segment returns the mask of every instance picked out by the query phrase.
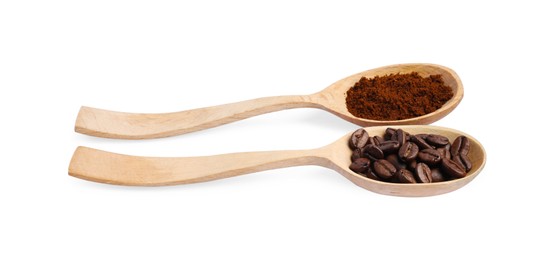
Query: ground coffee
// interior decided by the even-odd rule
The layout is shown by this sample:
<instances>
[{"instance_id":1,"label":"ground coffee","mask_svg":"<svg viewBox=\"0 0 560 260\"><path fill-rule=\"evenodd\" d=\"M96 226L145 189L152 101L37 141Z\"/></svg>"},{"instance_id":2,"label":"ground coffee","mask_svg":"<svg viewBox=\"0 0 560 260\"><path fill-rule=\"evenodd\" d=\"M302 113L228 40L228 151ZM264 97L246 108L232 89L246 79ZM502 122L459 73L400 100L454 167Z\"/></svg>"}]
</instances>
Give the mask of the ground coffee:
<instances>
[{"instance_id":1,"label":"ground coffee","mask_svg":"<svg viewBox=\"0 0 560 260\"><path fill-rule=\"evenodd\" d=\"M348 90L346 94L346 103L348 111L352 114L357 117L376 120L401 120L421 116L432 112L438 109L453 96L452 89L444 83L441 75L431 75L424 78L415 72L407 74L393 74L371 78L362 77L355 85Z\"/></svg>"}]
</instances>

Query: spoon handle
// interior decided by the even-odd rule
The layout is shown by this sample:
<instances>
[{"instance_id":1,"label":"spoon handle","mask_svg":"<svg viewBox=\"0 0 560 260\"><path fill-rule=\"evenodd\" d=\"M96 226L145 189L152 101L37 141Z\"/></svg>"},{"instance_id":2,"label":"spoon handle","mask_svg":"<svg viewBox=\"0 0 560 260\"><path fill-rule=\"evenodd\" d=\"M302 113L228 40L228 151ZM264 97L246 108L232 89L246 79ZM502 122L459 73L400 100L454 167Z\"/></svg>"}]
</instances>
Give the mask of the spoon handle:
<instances>
[{"instance_id":1,"label":"spoon handle","mask_svg":"<svg viewBox=\"0 0 560 260\"><path fill-rule=\"evenodd\" d=\"M150 114L116 112L88 107L81 107L75 125L75 131L84 134L101 137L123 139L139 139L158 138L172 136L210 128L266 113L287 109L303 107L321 107L314 100L314 95L295 95L291 96L283 96L267 97L227 104L183 111L170 113Z\"/></svg>"},{"instance_id":2,"label":"spoon handle","mask_svg":"<svg viewBox=\"0 0 560 260\"><path fill-rule=\"evenodd\" d=\"M183 184L215 180L255 172L286 167L306 165L329 165L329 160L324 157L321 149L309 150L272 151L235 153L209 156L191 157L146 157L117 154L85 147L78 147L75 151L69 166L69 175L83 179L97 182L121 185L142 186L155 186Z\"/></svg>"}]
</instances>

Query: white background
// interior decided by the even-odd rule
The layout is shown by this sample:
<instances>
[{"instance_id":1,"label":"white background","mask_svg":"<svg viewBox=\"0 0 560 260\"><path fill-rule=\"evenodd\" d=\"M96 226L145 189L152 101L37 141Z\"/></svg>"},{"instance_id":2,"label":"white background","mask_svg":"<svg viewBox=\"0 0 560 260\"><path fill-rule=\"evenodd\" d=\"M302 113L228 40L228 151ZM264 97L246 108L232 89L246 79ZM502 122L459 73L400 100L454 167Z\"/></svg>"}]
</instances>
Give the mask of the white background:
<instances>
[{"instance_id":1,"label":"white background","mask_svg":"<svg viewBox=\"0 0 560 260\"><path fill-rule=\"evenodd\" d=\"M558 120L559 16L551 1L514 1L452 4L448 1L277 1L198 1L205 4L180 1L4 1L0 1L0 110L1 116L0 259L304 259L362 259L379 257L405 259L478 259L483 258L558 259L559 221L558 128L551 123ZM73 133L74 120L81 105L131 112L169 112L269 96L313 93L350 74L382 66L410 62L438 63L456 70L465 85L465 98L454 112L434 124L467 132L483 143L489 156L486 167L474 181L456 192L428 198L403 198L380 195L357 187L330 169L308 166L273 170L212 182L178 186L149 188L110 186L68 177L67 168L74 149L80 145L121 153L150 156L190 156L247 151L315 148L329 143L358 127L318 109L296 109L268 114L203 131L165 139L140 141L108 140Z\"/></svg>"}]
</instances>

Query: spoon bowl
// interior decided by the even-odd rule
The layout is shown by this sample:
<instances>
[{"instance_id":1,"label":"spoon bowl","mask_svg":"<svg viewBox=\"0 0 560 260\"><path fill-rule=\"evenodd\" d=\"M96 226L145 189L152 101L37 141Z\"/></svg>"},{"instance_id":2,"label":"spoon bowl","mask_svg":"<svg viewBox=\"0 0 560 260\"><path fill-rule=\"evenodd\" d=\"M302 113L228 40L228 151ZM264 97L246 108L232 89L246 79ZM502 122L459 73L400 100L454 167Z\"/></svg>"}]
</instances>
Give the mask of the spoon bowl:
<instances>
[{"instance_id":1,"label":"spoon bowl","mask_svg":"<svg viewBox=\"0 0 560 260\"><path fill-rule=\"evenodd\" d=\"M314 100L323 107L320 108L328 111L346 120L361 126L394 125L419 125L432 123L444 117L457 107L463 97L464 92L462 83L458 75L452 70L444 66L433 64L401 64L395 65L387 66L365 71L349 76L334 83L314 96ZM445 84L451 88L454 96L449 100L440 108L433 112L417 117L399 120L375 120L357 117L350 113L346 106L346 92L358 81L363 77L370 78L399 73L404 74L413 72L416 72L423 77L440 74Z\"/></svg>"},{"instance_id":2,"label":"spoon bowl","mask_svg":"<svg viewBox=\"0 0 560 260\"><path fill-rule=\"evenodd\" d=\"M85 147L77 147L69 166L69 175L87 180L110 184L140 186L154 186L183 184L209 181L272 169L306 165L317 165L332 169L362 188L378 193L387 195L412 197L437 195L453 191L462 187L474 179L484 167L486 160L486 156L483 146L474 138L457 130L435 126L416 125L399 127L412 134L425 133L437 134L445 136L452 140L461 135L468 137L471 142L469 156L472 163L472 168L466 177L449 181L434 183L410 184L402 184L382 182L364 177L349 170L351 150L348 146L348 141L352 133L348 133L336 141L326 146L320 148L307 150L271 151L237 153L195 157L147 157L118 154ZM370 136L382 135L387 127L365 127Z\"/></svg>"},{"instance_id":3,"label":"spoon bowl","mask_svg":"<svg viewBox=\"0 0 560 260\"><path fill-rule=\"evenodd\" d=\"M463 96L463 88L460 78L453 70L439 65L419 63L415 64L400 64L377 68L352 75L336 82L318 93L307 95L300 95L267 97L221 105L169 113L148 114L144 113L131 113L112 111L88 107L82 107L78 114L75 125L75 131L84 134L101 137L124 139L139 139L158 138L172 136L210 128L262 114L287 109L306 107L323 109L351 122L361 126L392 125L412 125L427 124L437 121L452 111L459 103ZM362 77L370 78L383 75L416 72L421 76L425 77L429 75L441 74L445 84L451 87L454 96L437 110L431 113L417 117L400 120L381 121L356 117L349 112L346 106L346 92Z\"/></svg>"},{"instance_id":4,"label":"spoon bowl","mask_svg":"<svg viewBox=\"0 0 560 260\"><path fill-rule=\"evenodd\" d=\"M333 143L331 148L336 154L331 157L334 164L330 167L355 184L365 189L378 193L388 195L412 197L439 195L456 190L464 186L474 179L481 171L484 167L486 162L486 154L484 148L480 142L473 137L467 134L454 129L436 126L405 125L407 126L392 126L395 128L400 128L411 134L419 134L421 133L434 134L445 136L452 140L459 136L463 135L470 139L470 150L468 155L472 163L472 168L468 173L466 177L448 181L432 183L417 183L413 184L395 183L391 183L373 180L353 172L347 167L351 164L350 156L352 152L348 147L348 141L352 133L348 133L343 137ZM386 127L370 127L365 129L370 136L382 136L385 132ZM333 148L336 147L336 152Z\"/></svg>"}]
</instances>

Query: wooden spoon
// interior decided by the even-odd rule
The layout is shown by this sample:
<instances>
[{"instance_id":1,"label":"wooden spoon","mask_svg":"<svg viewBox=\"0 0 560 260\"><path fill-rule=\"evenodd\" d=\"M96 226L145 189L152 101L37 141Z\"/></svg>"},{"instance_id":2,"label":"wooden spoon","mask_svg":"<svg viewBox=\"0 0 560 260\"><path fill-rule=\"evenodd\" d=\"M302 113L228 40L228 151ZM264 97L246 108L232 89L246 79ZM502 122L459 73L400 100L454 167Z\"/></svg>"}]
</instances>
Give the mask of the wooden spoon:
<instances>
[{"instance_id":1,"label":"wooden spoon","mask_svg":"<svg viewBox=\"0 0 560 260\"><path fill-rule=\"evenodd\" d=\"M197 157L143 157L117 154L84 147L77 147L69 166L69 175L87 180L118 185L151 186L185 184L215 180L255 172L279 168L304 165L317 165L333 169L355 184L370 191L388 195L403 196L428 196L446 193L460 188L468 183L478 175L485 165L486 155L483 146L474 138L457 130L434 126L419 126L405 126L399 127L412 134L425 133L440 134L453 140L460 135L464 135L470 138L471 143L469 157L472 162L472 168L466 177L450 181L425 184L402 184L381 182L361 176L349 170L351 151L348 145L351 132L329 145L316 149L304 150L249 152ZM371 136L384 134L386 127L370 127L365 129Z\"/></svg>"},{"instance_id":2,"label":"wooden spoon","mask_svg":"<svg viewBox=\"0 0 560 260\"><path fill-rule=\"evenodd\" d=\"M429 64L403 64L383 67L362 72L337 81L325 89L317 93L309 95L301 95L268 97L216 106L195 109L171 113L149 114L116 112L88 107L81 107L75 125L75 131L84 134L101 137L127 139L137 139L158 138L177 135L210 128L254 116L280 110L303 107L311 107L326 110L344 119L361 126L388 125L408 125L427 124L437 121L452 111L459 103L463 96L463 86L458 76L453 70L439 65ZM345 99L347 90L362 77L371 77L387 75L393 73L409 73L417 72L424 77L435 74L441 74L445 83L452 88L454 96L438 110L422 116L403 120L382 121L359 118L348 112Z\"/></svg>"}]
</instances>

